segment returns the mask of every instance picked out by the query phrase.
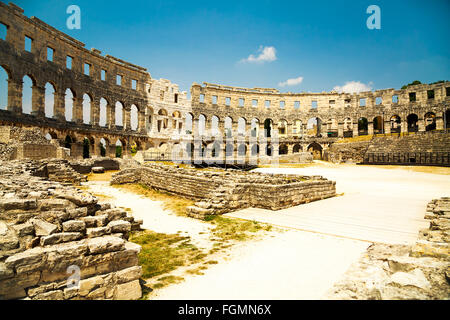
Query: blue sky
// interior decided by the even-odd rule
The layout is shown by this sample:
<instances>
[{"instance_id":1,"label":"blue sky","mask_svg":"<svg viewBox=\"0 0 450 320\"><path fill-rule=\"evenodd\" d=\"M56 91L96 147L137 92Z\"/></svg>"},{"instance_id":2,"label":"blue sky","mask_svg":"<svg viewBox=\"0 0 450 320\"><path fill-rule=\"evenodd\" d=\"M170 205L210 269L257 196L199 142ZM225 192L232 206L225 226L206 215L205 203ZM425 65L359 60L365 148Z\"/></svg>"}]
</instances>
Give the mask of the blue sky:
<instances>
[{"instance_id":1,"label":"blue sky","mask_svg":"<svg viewBox=\"0 0 450 320\"><path fill-rule=\"evenodd\" d=\"M414 80L419 80L426 83L450 79L450 61L449 26L450 1L292 1L270 0L242 1L182 1L162 0L134 1L56 0L48 1L14 0L16 4L24 8L26 16L36 16L51 25L85 43L87 48L95 47L103 52L147 68L154 78L166 78L180 85L180 89L188 91L193 82L208 82L247 87L266 87L295 92L311 91L316 92L328 91L352 81L372 89L397 88ZM69 30L66 26L66 7L76 3L81 9L81 30ZM369 30L366 25L368 5L377 4L381 10L381 30ZM255 61L266 47L266 61ZM279 86L289 79L300 79L283 86ZM247 61L250 55L255 58Z\"/></svg>"}]
</instances>

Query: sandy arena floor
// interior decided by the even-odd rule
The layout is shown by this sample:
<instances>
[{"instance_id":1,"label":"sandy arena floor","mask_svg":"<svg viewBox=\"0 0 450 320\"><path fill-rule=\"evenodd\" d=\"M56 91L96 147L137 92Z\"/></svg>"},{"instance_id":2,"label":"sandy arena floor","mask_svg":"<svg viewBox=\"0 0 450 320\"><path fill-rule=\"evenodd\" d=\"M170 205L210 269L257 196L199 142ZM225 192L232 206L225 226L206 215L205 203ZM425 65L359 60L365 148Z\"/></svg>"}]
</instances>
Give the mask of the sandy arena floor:
<instances>
[{"instance_id":1,"label":"sandy arena floor","mask_svg":"<svg viewBox=\"0 0 450 320\"><path fill-rule=\"evenodd\" d=\"M231 255L204 271L204 275L192 275L185 277L185 281L160 289L150 299L321 299L329 288L364 251L372 241L391 243L409 243L415 240L419 229L427 225L423 218L426 205L431 199L449 195L450 181L449 175L420 172L414 170L350 165L335 165L319 163L305 168L262 168L257 171L276 173L287 173L307 175L318 174L337 182L337 192L345 195L274 212L257 209L247 209L228 214L230 216L271 223L278 226L286 227L286 231L275 234L262 240L243 243L232 250ZM113 188L102 182L88 182L92 191L110 196L109 201L119 206L132 208L133 215L144 220L144 227L158 232L173 233L180 231L192 237L193 242L206 245L208 224L192 219L177 216L163 210L160 203L134 194Z\"/></svg>"}]
</instances>

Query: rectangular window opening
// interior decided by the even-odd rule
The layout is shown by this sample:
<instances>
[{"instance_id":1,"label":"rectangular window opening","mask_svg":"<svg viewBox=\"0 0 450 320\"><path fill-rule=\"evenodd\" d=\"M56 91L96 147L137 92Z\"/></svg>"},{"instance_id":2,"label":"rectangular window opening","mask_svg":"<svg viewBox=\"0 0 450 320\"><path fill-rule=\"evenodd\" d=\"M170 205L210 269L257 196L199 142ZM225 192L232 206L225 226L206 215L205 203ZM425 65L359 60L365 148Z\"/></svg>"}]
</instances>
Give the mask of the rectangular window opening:
<instances>
[{"instance_id":1,"label":"rectangular window opening","mask_svg":"<svg viewBox=\"0 0 450 320\"><path fill-rule=\"evenodd\" d=\"M427 94L428 99L434 99L435 95L434 90L429 90L428 89Z\"/></svg>"},{"instance_id":2,"label":"rectangular window opening","mask_svg":"<svg viewBox=\"0 0 450 320\"><path fill-rule=\"evenodd\" d=\"M178 103L178 95L176 92L174 95L174 103Z\"/></svg>"},{"instance_id":3,"label":"rectangular window opening","mask_svg":"<svg viewBox=\"0 0 450 320\"><path fill-rule=\"evenodd\" d=\"M416 100L416 93L414 92L410 92L409 94L409 98L410 102L415 102Z\"/></svg>"},{"instance_id":4,"label":"rectangular window opening","mask_svg":"<svg viewBox=\"0 0 450 320\"><path fill-rule=\"evenodd\" d=\"M54 49L50 47L47 47L47 59L48 61L52 61L53 63L54 55Z\"/></svg>"},{"instance_id":5,"label":"rectangular window opening","mask_svg":"<svg viewBox=\"0 0 450 320\"><path fill-rule=\"evenodd\" d=\"M393 95L392 98L392 103L398 103L398 95Z\"/></svg>"},{"instance_id":6,"label":"rectangular window opening","mask_svg":"<svg viewBox=\"0 0 450 320\"><path fill-rule=\"evenodd\" d=\"M231 98L230 97L226 97L225 101L225 105L228 106L230 106L231 102Z\"/></svg>"},{"instance_id":7,"label":"rectangular window opening","mask_svg":"<svg viewBox=\"0 0 450 320\"><path fill-rule=\"evenodd\" d=\"M266 108L270 108L271 102L270 100L266 100L265 102L265 106Z\"/></svg>"},{"instance_id":8,"label":"rectangular window opening","mask_svg":"<svg viewBox=\"0 0 450 320\"><path fill-rule=\"evenodd\" d=\"M376 97L375 101L376 105L381 105L382 101L382 98L380 97Z\"/></svg>"},{"instance_id":9,"label":"rectangular window opening","mask_svg":"<svg viewBox=\"0 0 450 320\"><path fill-rule=\"evenodd\" d=\"M32 52L32 45L33 39L27 36L25 36L25 51Z\"/></svg>"},{"instance_id":10,"label":"rectangular window opening","mask_svg":"<svg viewBox=\"0 0 450 320\"><path fill-rule=\"evenodd\" d=\"M244 107L244 102L245 102L244 98L239 98L239 107Z\"/></svg>"},{"instance_id":11,"label":"rectangular window opening","mask_svg":"<svg viewBox=\"0 0 450 320\"><path fill-rule=\"evenodd\" d=\"M300 108L300 101L295 101L294 104L294 109L296 109L296 110Z\"/></svg>"},{"instance_id":12,"label":"rectangular window opening","mask_svg":"<svg viewBox=\"0 0 450 320\"><path fill-rule=\"evenodd\" d=\"M217 105L218 97L214 95L213 97L212 95L212 103L213 105Z\"/></svg>"},{"instance_id":13,"label":"rectangular window opening","mask_svg":"<svg viewBox=\"0 0 450 320\"><path fill-rule=\"evenodd\" d=\"M117 75L116 80L116 84L120 86L122 85L122 76L121 75Z\"/></svg>"},{"instance_id":14,"label":"rectangular window opening","mask_svg":"<svg viewBox=\"0 0 450 320\"><path fill-rule=\"evenodd\" d=\"M73 59L71 56L66 56L66 68L71 70L72 69Z\"/></svg>"},{"instance_id":15,"label":"rectangular window opening","mask_svg":"<svg viewBox=\"0 0 450 320\"><path fill-rule=\"evenodd\" d=\"M137 90L137 80L133 79L132 78L131 85L131 86L133 90Z\"/></svg>"},{"instance_id":16,"label":"rectangular window opening","mask_svg":"<svg viewBox=\"0 0 450 320\"><path fill-rule=\"evenodd\" d=\"M252 102L252 107L257 107L258 105L258 100L257 99L253 99Z\"/></svg>"},{"instance_id":17,"label":"rectangular window opening","mask_svg":"<svg viewBox=\"0 0 450 320\"><path fill-rule=\"evenodd\" d=\"M280 109L284 109L285 107L285 101L280 101Z\"/></svg>"},{"instance_id":18,"label":"rectangular window opening","mask_svg":"<svg viewBox=\"0 0 450 320\"><path fill-rule=\"evenodd\" d=\"M88 76L90 76L90 64L86 63L84 65L84 74Z\"/></svg>"},{"instance_id":19,"label":"rectangular window opening","mask_svg":"<svg viewBox=\"0 0 450 320\"><path fill-rule=\"evenodd\" d=\"M317 109L318 105L317 101L315 100L313 100L311 104L311 108L313 109Z\"/></svg>"},{"instance_id":20,"label":"rectangular window opening","mask_svg":"<svg viewBox=\"0 0 450 320\"><path fill-rule=\"evenodd\" d=\"M204 94L200 94L200 103L204 103L205 97L205 95Z\"/></svg>"},{"instance_id":21,"label":"rectangular window opening","mask_svg":"<svg viewBox=\"0 0 450 320\"><path fill-rule=\"evenodd\" d=\"M106 70L102 69L101 72L101 79L102 81L106 81L106 74L107 74Z\"/></svg>"},{"instance_id":22,"label":"rectangular window opening","mask_svg":"<svg viewBox=\"0 0 450 320\"><path fill-rule=\"evenodd\" d=\"M365 107L366 105L366 98L360 98L360 102L359 106L361 107Z\"/></svg>"},{"instance_id":23,"label":"rectangular window opening","mask_svg":"<svg viewBox=\"0 0 450 320\"><path fill-rule=\"evenodd\" d=\"M0 22L0 39L4 40L6 41L8 26Z\"/></svg>"}]
</instances>

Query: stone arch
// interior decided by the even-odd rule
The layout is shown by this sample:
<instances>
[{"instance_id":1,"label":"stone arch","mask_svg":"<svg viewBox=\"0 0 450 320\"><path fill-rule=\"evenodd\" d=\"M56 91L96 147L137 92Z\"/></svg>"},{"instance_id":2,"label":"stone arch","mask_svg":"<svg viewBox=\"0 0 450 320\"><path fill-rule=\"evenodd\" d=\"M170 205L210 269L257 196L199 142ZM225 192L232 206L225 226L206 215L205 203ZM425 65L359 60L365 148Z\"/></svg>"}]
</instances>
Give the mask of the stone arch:
<instances>
[{"instance_id":1,"label":"stone arch","mask_svg":"<svg viewBox=\"0 0 450 320\"><path fill-rule=\"evenodd\" d=\"M327 122L327 136L330 137L337 137L338 135L338 124L336 119L334 118L329 118Z\"/></svg>"},{"instance_id":2,"label":"stone arch","mask_svg":"<svg viewBox=\"0 0 450 320\"><path fill-rule=\"evenodd\" d=\"M72 121L73 117L74 101L75 97L76 99L76 94L74 90L70 88L67 88L65 91L64 96L65 94L64 102L65 100L65 115L66 121Z\"/></svg>"},{"instance_id":3,"label":"stone arch","mask_svg":"<svg viewBox=\"0 0 450 320\"><path fill-rule=\"evenodd\" d=\"M200 114L198 118L198 128L197 126L198 134L200 135L204 135L208 133L206 131L207 127L207 118L204 114Z\"/></svg>"},{"instance_id":4,"label":"stone arch","mask_svg":"<svg viewBox=\"0 0 450 320\"><path fill-rule=\"evenodd\" d=\"M273 154L273 146L271 144L267 144L266 146L265 155L269 157L271 157Z\"/></svg>"},{"instance_id":5,"label":"stone arch","mask_svg":"<svg viewBox=\"0 0 450 320\"><path fill-rule=\"evenodd\" d=\"M193 134L193 130L192 132L193 126L193 114L191 113L186 113L185 118L185 133L188 134Z\"/></svg>"},{"instance_id":6,"label":"stone arch","mask_svg":"<svg viewBox=\"0 0 450 320\"><path fill-rule=\"evenodd\" d=\"M390 119L390 132L393 133L400 133L401 131L401 120L400 116L396 115L393 115Z\"/></svg>"},{"instance_id":7,"label":"stone arch","mask_svg":"<svg viewBox=\"0 0 450 320\"><path fill-rule=\"evenodd\" d=\"M168 111L163 108L162 108L158 111L157 130L158 132L162 132L168 129Z\"/></svg>"},{"instance_id":8,"label":"stone arch","mask_svg":"<svg viewBox=\"0 0 450 320\"><path fill-rule=\"evenodd\" d=\"M287 144L284 144L284 143L280 145L279 148L279 155L287 155L288 153L288 148Z\"/></svg>"},{"instance_id":9,"label":"stone arch","mask_svg":"<svg viewBox=\"0 0 450 320\"><path fill-rule=\"evenodd\" d=\"M233 136L233 126L232 128L233 119L229 116L227 116L224 121L225 137L227 137L228 138Z\"/></svg>"},{"instance_id":10,"label":"stone arch","mask_svg":"<svg viewBox=\"0 0 450 320\"><path fill-rule=\"evenodd\" d=\"M296 143L293 147L293 153L300 153L302 151L302 147L301 145L297 143L297 145Z\"/></svg>"},{"instance_id":11,"label":"stone arch","mask_svg":"<svg viewBox=\"0 0 450 320\"><path fill-rule=\"evenodd\" d=\"M241 116L238 120L237 134L240 136L245 136L246 132L247 121L246 118L242 117Z\"/></svg>"},{"instance_id":12,"label":"stone arch","mask_svg":"<svg viewBox=\"0 0 450 320\"><path fill-rule=\"evenodd\" d=\"M109 146L109 140L103 137L99 139L99 141L98 146L100 150L100 156L105 157L107 154L107 150Z\"/></svg>"},{"instance_id":13,"label":"stone arch","mask_svg":"<svg viewBox=\"0 0 450 320\"><path fill-rule=\"evenodd\" d=\"M253 144L251 148L251 155L254 156L258 155L260 150L259 149L259 145L257 144Z\"/></svg>"},{"instance_id":14,"label":"stone arch","mask_svg":"<svg viewBox=\"0 0 450 320\"><path fill-rule=\"evenodd\" d=\"M435 113L432 112L428 112L424 115L425 131L431 131L436 130L436 117Z\"/></svg>"},{"instance_id":15,"label":"stone arch","mask_svg":"<svg viewBox=\"0 0 450 320\"><path fill-rule=\"evenodd\" d=\"M9 72L9 68L1 64L0 69L0 109L3 110L7 110L8 108L8 95L9 97L8 88L8 82L11 78L11 73Z\"/></svg>"},{"instance_id":16,"label":"stone arch","mask_svg":"<svg viewBox=\"0 0 450 320\"><path fill-rule=\"evenodd\" d=\"M384 132L384 127L383 118L380 116L376 116L373 120L373 130L374 134L380 134Z\"/></svg>"},{"instance_id":17,"label":"stone arch","mask_svg":"<svg viewBox=\"0 0 450 320\"><path fill-rule=\"evenodd\" d=\"M34 106L33 95L35 95L36 81L34 77L32 75L26 74L22 79L23 86L22 87L22 113L27 114L31 114Z\"/></svg>"},{"instance_id":18,"label":"stone arch","mask_svg":"<svg viewBox=\"0 0 450 320\"><path fill-rule=\"evenodd\" d=\"M269 118L266 118L264 122L264 136L267 137L271 137L272 135L273 124L273 120Z\"/></svg>"},{"instance_id":19,"label":"stone arch","mask_svg":"<svg viewBox=\"0 0 450 320\"><path fill-rule=\"evenodd\" d=\"M107 99L103 97L101 97L99 103L99 126L105 127L108 123L108 106L109 104Z\"/></svg>"},{"instance_id":20,"label":"stone arch","mask_svg":"<svg viewBox=\"0 0 450 320\"><path fill-rule=\"evenodd\" d=\"M367 118L364 117L360 117L358 120L358 135L368 135L368 122Z\"/></svg>"},{"instance_id":21,"label":"stone arch","mask_svg":"<svg viewBox=\"0 0 450 320\"><path fill-rule=\"evenodd\" d=\"M247 147L245 143L243 143L239 145L237 150L238 152L238 156L243 157L241 156L245 156L247 151Z\"/></svg>"},{"instance_id":22,"label":"stone arch","mask_svg":"<svg viewBox=\"0 0 450 320\"><path fill-rule=\"evenodd\" d=\"M55 106L55 96L56 88L53 83L49 82L48 81L45 85L44 105L45 115L45 116L49 118L53 118L55 114L54 108Z\"/></svg>"},{"instance_id":23,"label":"stone arch","mask_svg":"<svg viewBox=\"0 0 450 320\"><path fill-rule=\"evenodd\" d=\"M278 123L278 134L283 137L287 136L287 130L288 124L287 120L283 119L280 119Z\"/></svg>"},{"instance_id":24,"label":"stone arch","mask_svg":"<svg viewBox=\"0 0 450 320\"><path fill-rule=\"evenodd\" d=\"M314 160L322 160L322 155L323 149L321 145L316 142L314 142L307 146L308 153L309 152L311 152Z\"/></svg>"},{"instance_id":25,"label":"stone arch","mask_svg":"<svg viewBox=\"0 0 450 320\"><path fill-rule=\"evenodd\" d=\"M251 137L257 137L259 132L259 127L260 123L258 118L253 118L251 121L250 127L251 133Z\"/></svg>"},{"instance_id":26,"label":"stone arch","mask_svg":"<svg viewBox=\"0 0 450 320\"><path fill-rule=\"evenodd\" d=\"M138 129L139 115L139 111L138 107L134 104L132 104L130 108L130 119L131 129L132 131L136 131Z\"/></svg>"},{"instance_id":27,"label":"stone arch","mask_svg":"<svg viewBox=\"0 0 450 320\"><path fill-rule=\"evenodd\" d=\"M446 109L444 113L444 127L446 130L450 129L450 109Z\"/></svg>"},{"instance_id":28,"label":"stone arch","mask_svg":"<svg viewBox=\"0 0 450 320\"><path fill-rule=\"evenodd\" d=\"M411 114L410 114L407 116L408 132L417 132L418 130L418 118L417 114L413 114L415 113Z\"/></svg>"},{"instance_id":29,"label":"stone arch","mask_svg":"<svg viewBox=\"0 0 450 320\"><path fill-rule=\"evenodd\" d=\"M293 121L292 130L292 135L295 136L301 136L303 134L302 125L302 121L298 119L297 119Z\"/></svg>"},{"instance_id":30,"label":"stone arch","mask_svg":"<svg viewBox=\"0 0 450 320\"><path fill-rule=\"evenodd\" d=\"M121 101L116 101L115 106L115 125L121 127L123 127L124 124L123 121L124 105Z\"/></svg>"},{"instance_id":31,"label":"stone arch","mask_svg":"<svg viewBox=\"0 0 450 320\"><path fill-rule=\"evenodd\" d=\"M177 110L172 113L172 128L174 132L181 133L183 123L182 122L182 118L181 113Z\"/></svg>"},{"instance_id":32,"label":"stone arch","mask_svg":"<svg viewBox=\"0 0 450 320\"><path fill-rule=\"evenodd\" d=\"M344 137L352 137L353 135L353 122L352 118L348 117L344 119L344 126L343 131Z\"/></svg>"},{"instance_id":33,"label":"stone arch","mask_svg":"<svg viewBox=\"0 0 450 320\"><path fill-rule=\"evenodd\" d=\"M322 126L322 120L318 117L313 117L309 119L308 118L307 127L307 134L310 136L318 137L321 136Z\"/></svg>"},{"instance_id":34,"label":"stone arch","mask_svg":"<svg viewBox=\"0 0 450 320\"><path fill-rule=\"evenodd\" d=\"M211 132L212 136L218 136L220 134L220 130L219 126L220 120L218 116L214 115L211 118Z\"/></svg>"},{"instance_id":35,"label":"stone arch","mask_svg":"<svg viewBox=\"0 0 450 320\"><path fill-rule=\"evenodd\" d=\"M233 157L234 153L234 145L231 143L226 143L225 148L225 154L227 158L229 157Z\"/></svg>"},{"instance_id":36,"label":"stone arch","mask_svg":"<svg viewBox=\"0 0 450 320\"><path fill-rule=\"evenodd\" d=\"M92 100L93 100L91 95L88 93L84 93L82 97L83 101L82 103L83 113L83 123L86 124L90 124L92 120L91 117Z\"/></svg>"}]
</instances>

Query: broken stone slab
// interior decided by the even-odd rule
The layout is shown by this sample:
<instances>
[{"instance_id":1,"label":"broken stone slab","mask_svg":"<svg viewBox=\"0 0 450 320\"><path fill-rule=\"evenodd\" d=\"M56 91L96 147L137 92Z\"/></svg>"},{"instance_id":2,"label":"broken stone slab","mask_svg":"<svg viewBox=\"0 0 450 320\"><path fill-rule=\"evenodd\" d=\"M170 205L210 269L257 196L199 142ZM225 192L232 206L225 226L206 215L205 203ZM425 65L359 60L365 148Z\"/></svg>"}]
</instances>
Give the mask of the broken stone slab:
<instances>
[{"instance_id":1,"label":"broken stone slab","mask_svg":"<svg viewBox=\"0 0 450 320\"><path fill-rule=\"evenodd\" d=\"M431 288L431 285L423 273L421 269L417 268L412 271L408 273L402 272L397 272L392 275L390 279L390 283L401 286L412 286L426 290Z\"/></svg>"},{"instance_id":2,"label":"broken stone slab","mask_svg":"<svg viewBox=\"0 0 450 320\"><path fill-rule=\"evenodd\" d=\"M86 225L87 228L91 228L100 227L106 226L108 221L108 216L106 215L99 215L97 216L91 216L81 217L80 220L84 221Z\"/></svg>"},{"instance_id":3,"label":"broken stone slab","mask_svg":"<svg viewBox=\"0 0 450 320\"><path fill-rule=\"evenodd\" d=\"M0 210L8 211L11 210L22 210L24 211L33 210L37 208L37 203L36 199L26 199L10 198L6 198L8 199L2 198L4 199L0 199Z\"/></svg>"},{"instance_id":4,"label":"broken stone slab","mask_svg":"<svg viewBox=\"0 0 450 320\"><path fill-rule=\"evenodd\" d=\"M69 218L71 219L75 219L87 216L88 214L88 208L86 207L82 207L80 208L68 209L65 211L69 214Z\"/></svg>"},{"instance_id":5,"label":"broken stone slab","mask_svg":"<svg viewBox=\"0 0 450 320\"><path fill-rule=\"evenodd\" d=\"M55 199L49 198L51 199L43 199L38 201L39 203L39 210L42 211L50 211L54 210L59 211L64 210L68 208L74 208L75 206L74 204L69 201L65 199Z\"/></svg>"},{"instance_id":6,"label":"broken stone slab","mask_svg":"<svg viewBox=\"0 0 450 320\"><path fill-rule=\"evenodd\" d=\"M5 266L9 269L15 268L19 266L30 265L41 263L45 261L47 252L44 248L40 247L36 247L22 252L17 253L9 257L5 261Z\"/></svg>"},{"instance_id":7,"label":"broken stone slab","mask_svg":"<svg viewBox=\"0 0 450 320\"><path fill-rule=\"evenodd\" d=\"M79 232L83 233L86 229L86 224L84 221L78 220L70 220L68 221L67 221L62 224L64 233L65 232Z\"/></svg>"},{"instance_id":8,"label":"broken stone slab","mask_svg":"<svg viewBox=\"0 0 450 320\"><path fill-rule=\"evenodd\" d=\"M125 242L123 239L113 236L103 236L105 237L100 237L88 239L87 242L88 247L90 255L91 254L96 254L110 252L123 250L125 247Z\"/></svg>"},{"instance_id":9,"label":"broken stone slab","mask_svg":"<svg viewBox=\"0 0 450 320\"><path fill-rule=\"evenodd\" d=\"M26 223L14 225L13 228L16 232L19 237L23 237L27 235L33 235L35 228L34 230L34 225L30 222L26 222ZM0 233L1 235L1 231Z\"/></svg>"},{"instance_id":10,"label":"broken stone slab","mask_svg":"<svg viewBox=\"0 0 450 320\"><path fill-rule=\"evenodd\" d=\"M87 228L86 230L86 234L88 238L101 237L101 236L109 234L110 232L109 228L105 227L96 227L94 228Z\"/></svg>"},{"instance_id":11,"label":"broken stone slab","mask_svg":"<svg viewBox=\"0 0 450 320\"><path fill-rule=\"evenodd\" d=\"M61 233L55 233L51 235L43 237L41 237L41 246L51 245L65 242L74 241L79 239L82 238L82 234L78 232L63 232Z\"/></svg>"},{"instance_id":12,"label":"broken stone slab","mask_svg":"<svg viewBox=\"0 0 450 320\"><path fill-rule=\"evenodd\" d=\"M1 221L0 222L0 236L5 235L7 233L8 229L8 228L7 224Z\"/></svg>"},{"instance_id":13,"label":"broken stone slab","mask_svg":"<svg viewBox=\"0 0 450 320\"><path fill-rule=\"evenodd\" d=\"M138 279L130 282L117 285L115 289L114 295L114 299L117 300L134 300L139 299L142 295L141 287Z\"/></svg>"},{"instance_id":14,"label":"broken stone slab","mask_svg":"<svg viewBox=\"0 0 450 320\"><path fill-rule=\"evenodd\" d=\"M141 277L142 273L142 267L138 266L134 266L134 267L127 268L116 272L116 279L117 283L124 283L139 279Z\"/></svg>"},{"instance_id":15,"label":"broken stone slab","mask_svg":"<svg viewBox=\"0 0 450 320\"><path fill-rule=\"evenodd\" d=\"M112 221L106 226L109 228L111 233L123 233L130 232L131 230L131 223L123 220L114 220L116 221Z\"/></svg>"},{"instance_id":16,"label":"broken stone slab","mask_svg":"<svg viewBox=\"0 0 450 320\"><path fill-rule=\"evenodd\" d=\"M33 224L36 236L47 236L52 234L58 231L58 226L42 220L38 219L34 219L30 222Z\"/></svg>"}]
</instances>

